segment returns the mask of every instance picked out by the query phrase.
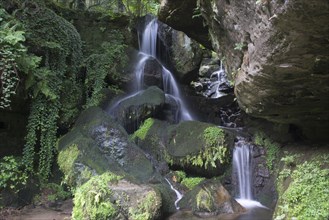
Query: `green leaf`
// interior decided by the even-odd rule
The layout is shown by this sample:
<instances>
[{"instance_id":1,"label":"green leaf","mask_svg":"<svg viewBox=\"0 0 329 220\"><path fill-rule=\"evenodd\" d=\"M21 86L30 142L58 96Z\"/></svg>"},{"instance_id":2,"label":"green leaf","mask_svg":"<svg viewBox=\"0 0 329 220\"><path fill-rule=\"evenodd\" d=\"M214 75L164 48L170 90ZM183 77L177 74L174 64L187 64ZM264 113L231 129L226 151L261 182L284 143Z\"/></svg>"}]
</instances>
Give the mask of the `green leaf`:
<instances>
[{"instance_id":1,"label":"green leaf","mask_svg":"<svg viewBox=\"0 0 329 220\"><path fill-rule=\"evenodd\" d=\"M24 32L25 31L14 31L16 32L8 33L8 35L4 37L4 40L8 43L12 45L14 45L21 41L25 41Z\"/></svg>"}]
</instances>

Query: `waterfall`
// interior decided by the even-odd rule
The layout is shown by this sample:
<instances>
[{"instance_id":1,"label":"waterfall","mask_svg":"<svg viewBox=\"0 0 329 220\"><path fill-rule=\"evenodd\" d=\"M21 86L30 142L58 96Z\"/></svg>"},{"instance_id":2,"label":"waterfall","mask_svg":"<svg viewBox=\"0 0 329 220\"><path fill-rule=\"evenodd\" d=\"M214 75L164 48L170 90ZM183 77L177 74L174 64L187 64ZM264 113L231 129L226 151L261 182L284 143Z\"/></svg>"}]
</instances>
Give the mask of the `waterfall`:
<instances>
[{"instance_id":1,"label":"waterfall","mask_svg":"<svg viewBox=\"0 0 329 220\"><path fill-rule=\"evenodd\" d=\"M223 63L221 61L220 65L220 69L219 70L212 73L209 79L213 81L209 86L211 92L213 92L213 95L212 93L211 98L218 98L226 95L226 93L222 92L221 91L223 86L225 88L229 86L227 83L228 82L225 71L223 67Z\"/></svg>"},{"instance_id":2,"label":"waterfall","mask_svg":"<svg viewBox=\"0 0 329 220\"><path fill-rule=\"evenodd\" d=\"M251 157L250 146L244 141L239 140L236 144L233 154L233 170L237 173L239 189L239 198L242 199L252 200L251 183Z\"/></svg>"},{"instance_id":3,"label":"waterfall","mask_svg":"<svg viewBox=\"0 0 329 220\"><path fill-rule=\"evenodd\" d=\"M144 86L144 68L147 61L151 58L156 58L159 63L160 63L156 56L158 26L157 19L154 19L148 23L145 28L142 35L142 39L140 45L139 60L135 68L135 75L137 92L142 90ZM178 86L171 72L161 64L162 66L162 71L163 85L164 91L167 97L175 102L177 106L175 117L175 122L182 121L193 120L192 116L181 97Z\"/></svg>"},{"instance_id":4,"label":"waterfall","mask_svg":"<svg viewBox=\"0 0 329 220\"><path fill-rule=\"evenodd\" d=\"M236 142L235 147L233 153L233 169L234 173L236 173L238 181L239 196L236 200L245 208L250 209L257 207L268 209L267 207L263 206L260 202L252 200L253 199L252 192L252 165L251 146L243 137L238 137L238 141Z\"/></svg>"}]
</instances>

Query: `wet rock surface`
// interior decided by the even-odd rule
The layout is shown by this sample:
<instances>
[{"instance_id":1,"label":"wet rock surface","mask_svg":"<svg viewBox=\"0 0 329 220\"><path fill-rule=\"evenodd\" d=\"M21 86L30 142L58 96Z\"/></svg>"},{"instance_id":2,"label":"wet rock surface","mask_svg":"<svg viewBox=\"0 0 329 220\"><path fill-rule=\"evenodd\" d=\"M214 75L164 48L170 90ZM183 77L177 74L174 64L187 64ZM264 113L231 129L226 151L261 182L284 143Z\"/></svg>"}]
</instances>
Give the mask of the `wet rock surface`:
<instances>
[{"instance_id":1,"label":"wet rock surface","mask_svg":"<svg viewBox=\"0 0 329 220\"><path fill-rule=\"evenodd\" d=\"M305 138L316 139L327 139L326 132L329 128L329 101L328 97L329 91L329 74L328 70L329 62L328 26L328 15L329 3L325 0L313 2L305 0L301 1L294 0L286 1L227 1L223 0L215 1L201 0L200 5L200 11L208 26L214 50L219 54L221 58L225 57L225 69L235 80L235 93L240 106L244 111L253 116L280 123L293 124L301 129ZM169 23L173 20L180 24L172 24L178 27L186 25L185 32L191 31L185 22L179 22L181 14L177 13L181 10L182 5L169 0L163 3L160 15L174 11L175 18L159 17L165 22ZM190 0L188 4L193 5L196 1Z\"/></svg>"},{"instance_id":2,"label":"wet rock surface","mask_svg":"<svg viewBox=\"0 0 329 220\"><path fill-rule=\"evenodd\" d=\"M72 170L70 170L64 175L72 175L72 179L70 183L73 185L79 185L88 180L88 178L82 179L85 181L81 182L81 180L83 171L89 171L88 177L101 174L106 171L110 171L118 175L130 176L130 178L143 182L147 182L155 175L153 166L142 151L132 142L129 139L128 135L124 129L99 108L94 107L86 110L81 114L72 130L60 139L58 146L58 149L60 153L68 149L72 146L76 146L77 152L77 156L73 163ZM66 154L70 154L69 150Z\"/></svg>"},{"instance_id":3,"label":"wet rock surface","mask_svg":"<svg viewBox=\"0 0 329 220\"><path fill-rule=\"evenodd\" d=\"M245 210L239 203L234 200L228 192L218 181L210 180L203 183L196 187L192 190L188 192L178 204L182 209L189 209L193 210L194 214L200 217L208 217L215 216L221 214L234 214L243 213Z\"/></svg>"},{"instance_id":4,"label":"wet rock surface","mask_svg":"<svg viewBox=\"0 0 329 220\"><path fill-rule=\"evenodd\" d=\"M115 119L117 121L130 133L135 131L144 120L150 117L160 117L161 112L163 107L165 103L165 95L162 90L155 86L151 86L145 90L139 92L122 99L121 101L111 107L111 109L109 110Z\"/></svg>"},{"instance_id":5,"label":"wet rock surface","mask_svg":"<svg viewBox=\"0 0 329 220\"><path fill-rule=\"evenodd\" d=\"M159 59L167 66L172 70L174 74L180 82L187 83L192 79L196 77L200 63L202 59L202 56L205 50L200 47L199 43L194 40L190 38L183 32L174 29L163 23L159 21L158 40L159 45L161 49L160 50Z\"/></svg>"}]
</instances>

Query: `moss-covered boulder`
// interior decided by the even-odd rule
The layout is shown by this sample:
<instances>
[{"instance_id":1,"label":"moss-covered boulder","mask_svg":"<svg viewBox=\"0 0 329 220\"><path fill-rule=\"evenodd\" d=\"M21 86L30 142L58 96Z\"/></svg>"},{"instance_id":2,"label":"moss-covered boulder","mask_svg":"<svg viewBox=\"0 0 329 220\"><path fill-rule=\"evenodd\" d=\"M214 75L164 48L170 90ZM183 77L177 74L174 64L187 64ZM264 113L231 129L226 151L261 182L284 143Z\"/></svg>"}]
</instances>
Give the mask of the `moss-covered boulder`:
<instances>
[{"instance_id":1,"label":"moss-covered boulder","mask_svg":"<svg viewBox=\"0 0 329 220\"><path fill-rule=\"evenodd\" d=\"M205 181L200 184L184 195L183 199L177 204L183 209L192 209L196 213L200 215L204 215L206 216L210 214L213 215L226 214L230 213L231 214L235 213L235 214L244 212L245 210L228 192L221 184L218 180L208 180L210 181Z\"/></svg>"},{"instance_id":2,"label":"moss-covered boulder","mask_svg":"<svg viewBox=\"0 0 329 220\"><path fill-rule=\"evenodd\" d=\"M160 117L162 108L165 102L165 95L162 90L155 86L152 86L144 90L133 95L127 97L112 106L110 110L114 117L128 132L132 132L136 130L139 126L141 122L150 117Z\"/></svg>"},{"instance_id":3,"label":"moss-covered boulder","mask_svg":"<svg viewBox=\"0 0 329 220\"><path fill-rule=\"evenodd\" d=\"M230 133L219 127L212 124L195 121L186 121L169 127L166 139L166 145L169 157L171 158L170 162L174 165L182 167L195 173L201 175L205 175L209 176L222 174L230 163L231 158L230 149L233 143L233 139Z\"/></svg>"},{"instance_id":4,"label":"moss-covered boulder","mask_svg":"<svg viewBox=\"0 0 329 220\"><path fill-rule=\"evenodd\" d=\"M161 201L161 197L158 191L147 185L137 185L123 179L119 176L109 173L105 173L94 177L77 189L75 193L73 213L73 219L110 219L117 220L122 219L141 220L150 220L155 219L160 216Z\"/></svg>"},{"instance_id":5,"label":"moss-covered boulder","mask_svg":"<svg viewBox=\"0 0 329 220\"><path fill-rule=\"evenodd\" d=\"M223 173L230 162L231 158L230 153L230 149L233 145L233 136L227 131L212 124L193 121L188 121L182 122L176 125L170 125L161 121L152 119L149 119L134 133L133 138L139 146L150 153L154 159L161 163L165 161L171 165L183 168L191 173L209 176L219 175Z\"/></svg>"},{"instance_id":6,"label":"moss-covered boulder","mask_svg":"<svg viewBox=\"0 0 329 220\"><path fill-rule=\"evenodd\" d=\"M60 169L62 170L69 185L74 186L78 185L89 179L92 175L99 174L110 171L118 175L125 176L143 182L147 182L154 174L154 170L152 165L143 152L134 143L130 141L128 136L124 129L119 125L105 112L99 108L95 107L86 110L81 114L72 130L60 139L58 143L58 148L59 154L58 161Z\"/></svg>"}]
</instances>

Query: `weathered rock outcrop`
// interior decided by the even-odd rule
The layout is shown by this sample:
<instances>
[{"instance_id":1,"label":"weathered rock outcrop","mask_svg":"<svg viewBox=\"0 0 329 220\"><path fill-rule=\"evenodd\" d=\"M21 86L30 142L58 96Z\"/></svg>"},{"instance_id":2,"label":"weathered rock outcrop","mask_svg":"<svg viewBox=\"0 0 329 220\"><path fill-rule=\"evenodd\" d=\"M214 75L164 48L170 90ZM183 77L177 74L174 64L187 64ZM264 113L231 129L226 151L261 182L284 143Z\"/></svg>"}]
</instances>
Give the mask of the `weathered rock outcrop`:
<instances>
[{"instance_id":1,"label":"weathered rock outcrop","mask_svg":"<svg viewBox=\"0 0 329 220\"><path fill-rule=\"evenodd\" d=\"M199 43L192 39L187 36L184 32L178 31L165 24L161 22L158 22L159 26L158 32L158 36L159 42L161 46L165 47L165 51L160 51L159 57L165 65L170 67L177 78L182 82L187 82L191 81L191 78L195 78L197 75L198 69L201 62L204 50L201 48Z\"/></svg>"},{"instance_id":2,"label":"weathered rock outcrop","mask_svg":"<svg viewBox=\"0 0 329 220\"><path fill-rule=\"evenodd\" d=\"M72 130L60 139L58 145L59 156L58 159L60 169L63 171L67 184L73 186L80 185L90 178L91 176L109 171L118 175L145 182L152 178L155 173L151 163L144 154L134 143L130 141L126 131L109 116L99 108L94 107L86 110L81 114Z\"/></svg>"},{"instance_id":3,"label":"weathered rock outcrop","mask_svg":"<svg viewBox=\"0 0 329 220\"><path fill-rule=\"evenodd\" d=\"M184 32L190 37L200 42L208 48L211 48L211 43L208 36L208 29L204 26L204 22L198 9L196 0L186 0L182 1L168 0L162 0L160 10L158 16L161 21L167 24L176 29Z\"/></svg>"},{"instance_id":4,"label":"weathered rock outcrop","mask_svg":"<svg viewBox=\"0 0 329 220\"><path fill-rule=\"evenodd\" d=\"M208 25L213 47L220 56L225 59L225 68L235 80L235 91L240 107L250 115L276 122L296 125L303 130L304 135L310 138L326 138L326 133L329 128L329 73L328 69L329 63L329 28L327 24L329 19L328 11L329 5L327 0L312 1L302 0L278 1L253 1L224 0L212 1L200 0L200 7L201 12ZM174 1L167 0L161 11L171 12L171 17L178 16L179 7L174 8ZM192 20L181 17L174 20L179 24L175 24L175 29ZM166 22L171 20L160 15L160 19ZM191 5L195 4L196 0L185 1ZM190 29L185 28L184 31L191 31Z\"/></svg>"}]
</instances>

